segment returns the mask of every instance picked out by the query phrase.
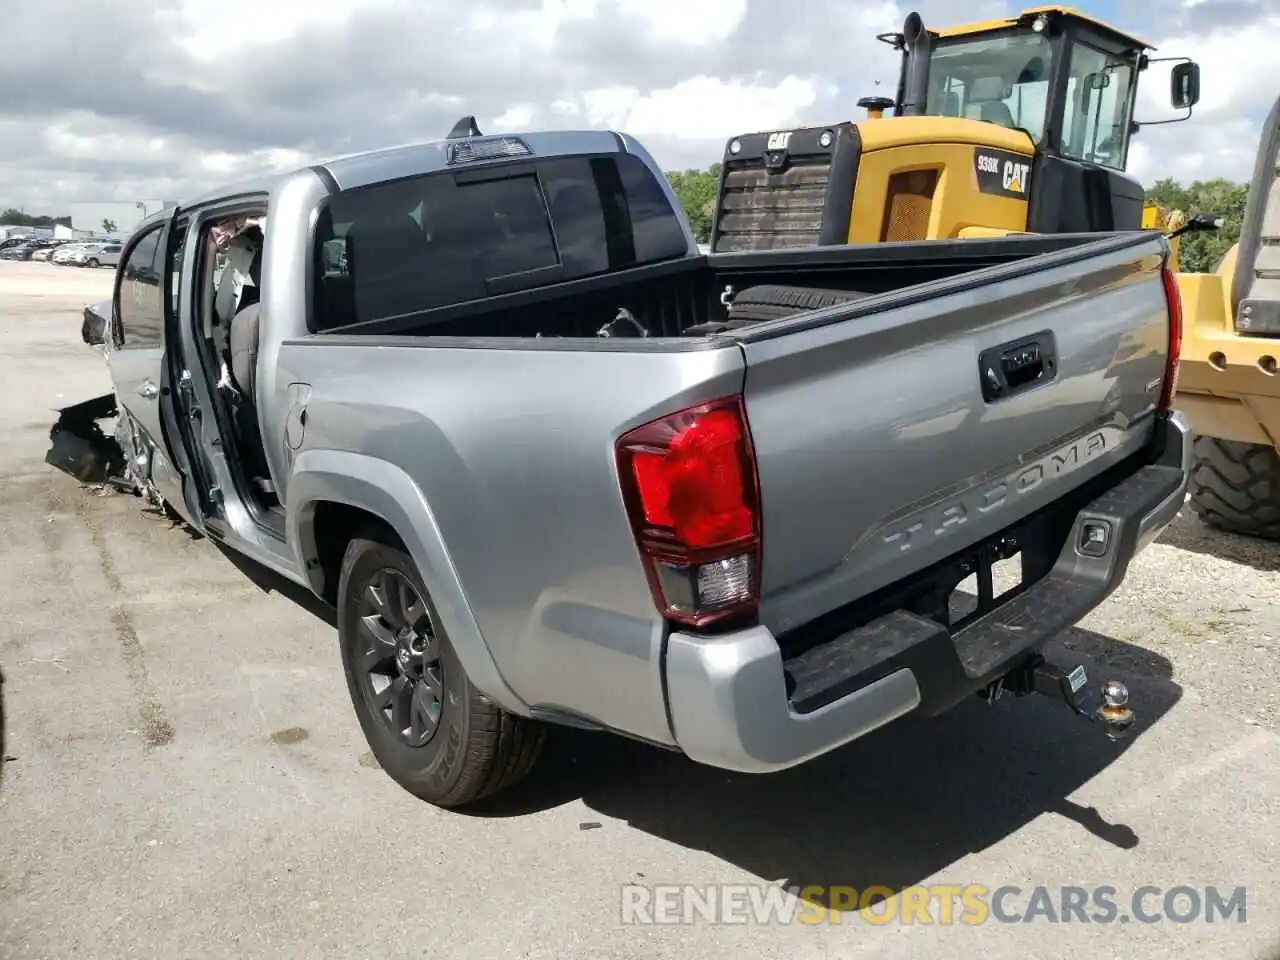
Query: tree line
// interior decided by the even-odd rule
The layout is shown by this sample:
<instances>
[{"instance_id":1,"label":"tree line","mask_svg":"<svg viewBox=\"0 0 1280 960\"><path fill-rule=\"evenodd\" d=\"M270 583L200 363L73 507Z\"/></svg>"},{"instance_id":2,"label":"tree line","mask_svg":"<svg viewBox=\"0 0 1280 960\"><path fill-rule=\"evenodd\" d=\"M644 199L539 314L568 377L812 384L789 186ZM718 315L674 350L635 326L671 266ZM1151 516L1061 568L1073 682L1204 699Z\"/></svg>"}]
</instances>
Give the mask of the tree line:
<instances>
[{"instance_id":1,"label":"tree line","mask_svg":"<svg viewBox=\"0 0 1280 960\"><path fill-rule=\"evenodd\" d=\"M0 225L22 227L52 229L55 225L71 226L71 219L70 215L61 217L37 216L27 214L15 208L9 208L0 213Z\"/></svg>"},{"instance_id":2,"label":"tree line","mask_svg":"<svg viewBox=\"0 0 1280 960\"><path fill-rule=\"evenodd\" d=\"M1184 272L1213 272L1230 247L1238 240L1248 192L1248 185L1218 178L1211 180L1199 180L1185 186L1171 179L1160 179L1147 190L1148 202L1172 209L1180 209L1189 214L1209 211L1223 218L1223 226L1218 230L1183 235L1180 244L1180 270ZM717 163L704 170L691 169L667 172L667 178L685 210L699 242L709 242L721 165Z\"/></svg>"}]
</instances>

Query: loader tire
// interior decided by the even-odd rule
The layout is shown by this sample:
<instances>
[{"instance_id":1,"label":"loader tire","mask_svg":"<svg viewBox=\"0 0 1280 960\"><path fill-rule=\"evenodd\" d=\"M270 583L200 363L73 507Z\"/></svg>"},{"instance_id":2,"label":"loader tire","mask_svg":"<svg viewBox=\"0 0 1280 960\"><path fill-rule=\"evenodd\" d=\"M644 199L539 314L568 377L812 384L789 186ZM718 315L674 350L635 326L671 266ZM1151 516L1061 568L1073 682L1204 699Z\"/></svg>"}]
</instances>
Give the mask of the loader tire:
<instances>
[{"instance_id":1,"label":"loader tire","mask_svg":"<svg viewBox=\"0 0 1280 960\"><path fill-rule=\"evenodd\" d=\"M729 311L730 321L749 320L759 322L777 319L808 311L819 309L864 298L871 295L863 292L780 285L758 285L743 290L735 296Z\"/></svg>"},{"instance_id":2,"label":"loader tire","mask_svg":"<svg viewBox=\"0 0 1280 960\"><path fill-rule=\"evenodd\" d=\"M1271 446L1199 436L1193 443L1193 469L1190 486L1192 510L1206 523L1224 531L1271 540L1280 540L1280 456Z\"/></svg>"}]
</instances>

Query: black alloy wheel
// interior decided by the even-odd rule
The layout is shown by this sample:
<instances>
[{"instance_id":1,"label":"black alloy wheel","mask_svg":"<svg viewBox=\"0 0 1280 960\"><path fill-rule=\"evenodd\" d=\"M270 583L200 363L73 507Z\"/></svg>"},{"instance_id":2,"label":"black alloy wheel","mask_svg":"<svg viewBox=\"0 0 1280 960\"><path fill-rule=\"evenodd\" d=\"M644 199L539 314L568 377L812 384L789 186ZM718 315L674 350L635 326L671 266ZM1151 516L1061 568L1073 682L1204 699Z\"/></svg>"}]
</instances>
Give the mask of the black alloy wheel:
<instances>
[{"instance_id":1,"label":"black alloy wheel","mask_svg":"<svg viewBox=\"0 0 1280 960\"><path fill-rule=\"evenodd\" d=\"M358 720L372 754L385 773L411 793L439 807L458 808L506 789L528 775L541 751L545 732L542 723L506 712L471 683L444 622L417 567L397 535L373 523L348 542L339 571L337 601L339 643L346 682Z\"/></svg>"},{"instance_id":2,"label":"black alloy wheel","mask_svg":"<svg viewBox=\"0 0 1280 960\"><path fill-rule=\"evenodd\" d=\"M360 636L356 654L361 690L371 710L405 746L418 749L429 743L439 730L443 704L443 666L437 634L428 608L414 586L399 570L383 568L370 579L360 599Z\"/></svg>"}]
</instances>

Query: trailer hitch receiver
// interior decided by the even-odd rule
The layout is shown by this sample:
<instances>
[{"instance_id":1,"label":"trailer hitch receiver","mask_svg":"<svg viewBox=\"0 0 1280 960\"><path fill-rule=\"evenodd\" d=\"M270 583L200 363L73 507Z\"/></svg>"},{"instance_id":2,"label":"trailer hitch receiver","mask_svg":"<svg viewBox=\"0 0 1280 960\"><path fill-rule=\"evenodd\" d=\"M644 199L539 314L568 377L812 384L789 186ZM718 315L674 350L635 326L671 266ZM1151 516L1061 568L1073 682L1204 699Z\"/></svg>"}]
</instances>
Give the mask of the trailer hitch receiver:
<instances>
[{"instance_id":1,"label":"trailer hitch receiver","mask_svg":"<svg viewBox=\"0 0 1280 960\"><path fill-rule=\"evenodd\" d=\"M1063 702L1079 715L1099 725L1106 736L1112 740L1121 740L1130 733L1136 720L1133 710L1128 706L1129 692L1125 684L1114 678L1103 683L1100 690L1091 688L1085 669L1082 665L1067 669L1051 663L1041 656L997 682L990 700L998 697L1000 692L1006 691L1019 696L1035 693L1048 696Z\"/></svg>"}]
</instances>

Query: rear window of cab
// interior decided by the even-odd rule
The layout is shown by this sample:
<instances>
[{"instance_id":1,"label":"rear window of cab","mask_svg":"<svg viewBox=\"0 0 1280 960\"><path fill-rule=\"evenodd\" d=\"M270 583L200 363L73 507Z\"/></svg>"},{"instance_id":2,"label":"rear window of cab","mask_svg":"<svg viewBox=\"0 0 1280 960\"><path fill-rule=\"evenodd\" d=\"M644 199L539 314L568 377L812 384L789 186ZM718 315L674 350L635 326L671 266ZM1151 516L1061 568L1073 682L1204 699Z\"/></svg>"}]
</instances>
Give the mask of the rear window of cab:
<instances>
[{"instance_id":1,"label":"rear window of cab","mask_svg":"<svg viewBox=\"0 0 1280 960\"><path fill-rule=\"evenodd\" d=\"M686 233L659 183L644 162L628 154L605 154L508 163L484 168L443 171L341 192L327 200L318 219L313 250L316 288L310 327L317 332L373 321L416 314L500 294L684 257L688 253Z\"/></svg>"}]
</instances>

